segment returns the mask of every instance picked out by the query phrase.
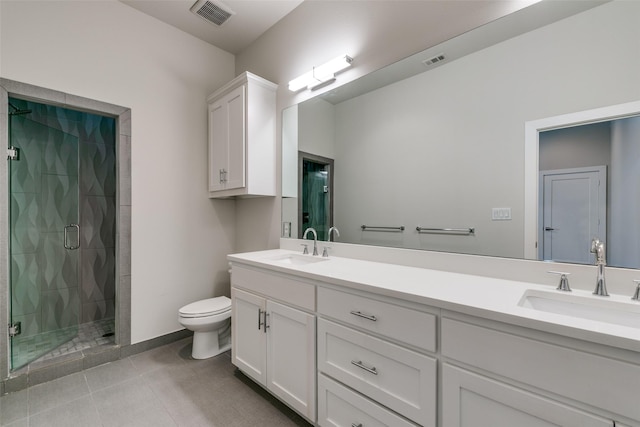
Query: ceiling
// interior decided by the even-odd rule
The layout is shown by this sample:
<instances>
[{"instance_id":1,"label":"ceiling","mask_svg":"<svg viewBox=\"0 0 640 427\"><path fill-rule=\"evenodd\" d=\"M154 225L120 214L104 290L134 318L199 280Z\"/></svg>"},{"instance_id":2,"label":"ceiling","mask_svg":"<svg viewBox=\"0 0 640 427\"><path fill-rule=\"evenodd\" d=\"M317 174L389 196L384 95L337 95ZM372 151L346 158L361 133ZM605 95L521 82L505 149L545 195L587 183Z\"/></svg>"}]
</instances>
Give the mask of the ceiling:
<instances>
[{"instance_id":1,"label":"ceiling","mask_svg":"<svg viewBox=\"0 0 640 427\"><path fill-rule=\"evenodd\" d=\"M236 13L220 26L216 26L190 11L196 0L120 0L121 2L155 18L235 55L251 44L262 34L294 9L301 4L303 0L224 0L224 5Z\"/></svg>"}]
</instances>

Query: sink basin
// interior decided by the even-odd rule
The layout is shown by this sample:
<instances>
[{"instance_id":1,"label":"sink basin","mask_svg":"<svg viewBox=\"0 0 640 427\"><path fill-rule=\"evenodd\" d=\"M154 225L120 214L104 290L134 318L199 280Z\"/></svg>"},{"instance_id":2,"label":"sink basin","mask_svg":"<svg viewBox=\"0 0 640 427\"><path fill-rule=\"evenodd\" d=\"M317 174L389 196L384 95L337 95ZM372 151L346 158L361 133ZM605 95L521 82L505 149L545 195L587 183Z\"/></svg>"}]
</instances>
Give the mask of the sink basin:
<instances>
[{"instance_id":1,"label":"sink basin","mask_svg":"<svg viewBox=\"0 0 640 427\"><path fill-rule=\"evenodd\" d=\"M327 261L330 259L316 256L297 254L285 254L274 257L268 259L272 261L283 264L293 265L297 265L297 266L317 263Z\"/></svg>"},{"instance_id":2,"label":"sink basin","mask_svg":"<svg viewBox=\"0 0 640 427\"><path fill-rule=\"evenodd\" d=\"M526 290L518 304L519 306L536 310L573 317L640 329L640 303L631 300L613 299L616 297L603 297L587 295L580 295L573 293L550 292L535 290Z\"/></svg>"}]
</instances>

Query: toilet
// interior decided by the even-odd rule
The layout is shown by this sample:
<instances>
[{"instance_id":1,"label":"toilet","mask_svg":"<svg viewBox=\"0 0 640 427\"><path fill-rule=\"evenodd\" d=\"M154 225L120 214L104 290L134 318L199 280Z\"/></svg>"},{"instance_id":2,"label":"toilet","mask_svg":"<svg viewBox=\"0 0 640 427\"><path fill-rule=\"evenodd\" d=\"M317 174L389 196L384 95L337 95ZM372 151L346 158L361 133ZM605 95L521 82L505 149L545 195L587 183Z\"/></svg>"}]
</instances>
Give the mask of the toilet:
<instances>
[{"instance_id":1,"label":"toilet","mask_svg":"<svg viewBox=\"0 0 640 427\"><path fill-rule=\"evenodd\" d=\"M178 319L180 324L186 328L194 332L192 351L192 357L195 359L206 359L217 355L230 349L231 345L231 300L225 296L218 297L201 300L187 305L179 309Z\"/></svg>"}]
</instances>

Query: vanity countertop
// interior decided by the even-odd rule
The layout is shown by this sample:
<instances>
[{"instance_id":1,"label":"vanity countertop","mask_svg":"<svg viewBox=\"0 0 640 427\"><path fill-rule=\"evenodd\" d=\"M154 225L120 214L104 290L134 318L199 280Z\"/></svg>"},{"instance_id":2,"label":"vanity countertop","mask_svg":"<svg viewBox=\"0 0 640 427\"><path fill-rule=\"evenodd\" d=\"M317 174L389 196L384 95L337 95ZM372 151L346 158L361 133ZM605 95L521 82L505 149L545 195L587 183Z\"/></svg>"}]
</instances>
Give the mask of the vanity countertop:
<instances>
[{"instance_id":1,"label":"vanity countertop","mask_svg":"<svg viewBox=\"0 0 640 427\"><path fill-rule=\"evenodd\" d=\"M228 255L229 262L266 269L350 289L354 289L475 316L625 349L640 352L640 325L634 327L564 315L523 307L519 303L526 291L559 292L550 286L479 276L338 257L330 257L327 261L296 264L283 263L282 258L293 255L304 261L304 257L312 257L288 250L277 249L262 251ZM612 294L608 297L598 297L585 290L574 290L571 295L589 299L607 298L607 301L624 303L640 319L640 302L631 302L628 296Z\"/></svg>"}]
</instances>

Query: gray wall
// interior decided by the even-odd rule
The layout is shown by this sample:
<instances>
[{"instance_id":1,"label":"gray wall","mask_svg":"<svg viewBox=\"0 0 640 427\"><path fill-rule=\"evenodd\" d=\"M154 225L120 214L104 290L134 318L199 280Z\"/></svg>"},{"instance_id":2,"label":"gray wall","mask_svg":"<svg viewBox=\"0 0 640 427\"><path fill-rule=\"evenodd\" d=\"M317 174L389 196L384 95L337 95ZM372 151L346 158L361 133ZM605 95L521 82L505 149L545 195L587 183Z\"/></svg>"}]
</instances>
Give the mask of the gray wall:
<instances>
[{"instance_id":1,"label":"gray wall","mask_svg":"<svg viewBox=\"0 0 640 427\"><path fill-rule=\"evenodd\" d=\"M610 202L609 239L616 244L609 246L609 258L615 260L617 265L623 265L635 268L640 268L640 117L615 121L612 127L612 169L610 173L612 190L609 198Z\"/></svg>"},{"instance_id":2,"label":"gray wall","mask_svg":"<svg viewBox=\"0 0 640 427\"><path fill-rule=\"evenodd\" d=\"M605 165L611 166L611 122L600 123L542 132L539 135L539 170L551 170Z\"/></svg>"}]
</instances>

